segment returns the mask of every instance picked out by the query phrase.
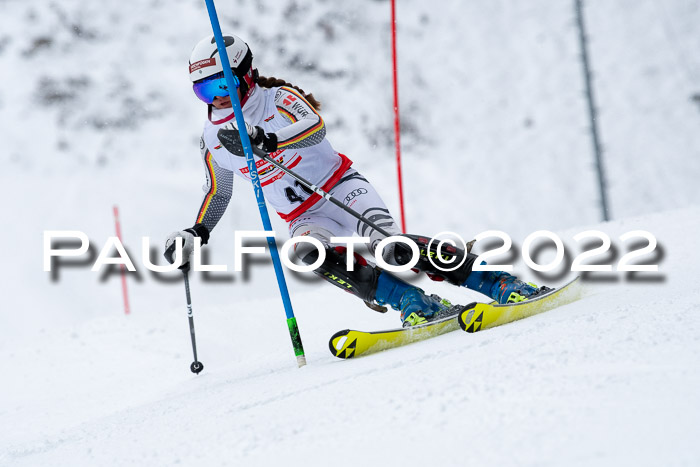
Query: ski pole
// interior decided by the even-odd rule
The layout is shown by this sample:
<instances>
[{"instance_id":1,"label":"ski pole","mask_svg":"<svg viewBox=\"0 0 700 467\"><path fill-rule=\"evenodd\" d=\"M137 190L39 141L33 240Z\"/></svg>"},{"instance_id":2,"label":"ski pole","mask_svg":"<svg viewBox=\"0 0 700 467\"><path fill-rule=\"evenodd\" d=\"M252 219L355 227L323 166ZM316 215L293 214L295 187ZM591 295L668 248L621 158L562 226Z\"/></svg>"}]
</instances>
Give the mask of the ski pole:
<instances>
[{"instance_id":1,"label":"ski pole","mask_svg":"<svg viewBox=\"0 0 700 467\"><path fill-rule=\"evenodd\" d=\"M199 374L203 369L203 365L197 358L195 332L192 307L188 275L189 265L183 271L187 305L187 311L193 352L194 360L190 367L191 371L196 374Z\"/></svg>"},{"instance_id":2,"label":"ski pole","mask_svg":"<svg viewBox=\"0 0 700 467\"><path fill-rule=\"evenodd\" d=\"M255 162L252 151L252 147L247 133L241 105L236 90L239 86L239 82L232 72L218 18L213 0L205 0L220 58L228 88L231 102L238 127L243 129L239 137L241 141L258 206L262 222L266 231L273 231ZM298 366L301 367L305 365L306 361L302 343L296 319L293 310L276 242L273 236L268 236L267 240L287 319L287 323Z\"/></svg>"},{"instance_id":3,"label":"ski pole","mask_svg":"<svg viewBox=\"0 0 700 467\"><path fill-rule=\"evenodd\" d=\"M273 165L292 177L307 188L334 204L370 227L376 230L384 236L388 237L393 236L378 225L356 211L350 208L319 187L313 184L282 164L270 157L260 148L253 146L252 148L255 155ZM240 140L239 131L220 129L218 133L218 137L226 149L235 154L231 149L237 151Z\"/></svg>"}]
</instances>

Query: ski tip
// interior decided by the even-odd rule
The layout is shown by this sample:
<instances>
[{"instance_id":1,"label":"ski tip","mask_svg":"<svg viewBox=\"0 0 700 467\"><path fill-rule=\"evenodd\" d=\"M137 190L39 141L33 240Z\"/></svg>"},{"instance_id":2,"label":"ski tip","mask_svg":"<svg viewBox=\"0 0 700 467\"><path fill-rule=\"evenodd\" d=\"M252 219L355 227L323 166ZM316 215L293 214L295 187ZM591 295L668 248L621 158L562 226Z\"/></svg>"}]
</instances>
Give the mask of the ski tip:
<instances>
[{"instance_id":1,"label":"ski tip","mask_svg":"<svg viewBox=\"0 0 700 467\"><path fill-rule=\"evenodd\" d=\"M458 319L458 323L461 329L466 332L472 333L477 331L478 329L475 328L475 324L473 319L477 305L477 302L472 302L464 307L463 311L459 313Z\"/></svg>"},{"instance_id":2,"label":"ski tip","mask_svg":"<svg viewBox=\"0 0 700 467\"><path fill-rule=\"evenodd\" d=\"M330 338L333 339L337 337L347 336L346 335L352 330L348 329L346 329L337 332Z\"/></svg>"},{"instance_id":3,"label":"ski tip","mask_svg":"<svg viewBox=\"0 0 700 467\"><path fill-rule=\"evenodd\" d=\"M336 357L344 359L354 357L356 338L351 341L347 337L351 330L347 329L338 332L333 335L329 341L329 348L332 354Z\"/></svg>"}]
</instances>

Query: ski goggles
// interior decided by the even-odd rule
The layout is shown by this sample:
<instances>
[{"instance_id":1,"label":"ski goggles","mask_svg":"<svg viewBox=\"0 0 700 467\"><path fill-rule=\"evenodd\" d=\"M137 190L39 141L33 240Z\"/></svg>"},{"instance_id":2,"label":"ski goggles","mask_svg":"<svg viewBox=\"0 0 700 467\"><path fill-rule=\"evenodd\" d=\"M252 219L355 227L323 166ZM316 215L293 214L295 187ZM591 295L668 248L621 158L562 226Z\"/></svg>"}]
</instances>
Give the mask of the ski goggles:
<instances>
[{"instance_id":1,"label":"ski goggles","mask_svg":"<svg viewBox=\"0 0 700 467\"><path fill-rule=\"evenodd\" d=\"M221 72L196 82L193 85L193 90L199 99L208 104L212 104L215 97L224 97L229 96L228 86L225 78L223 72Z\"/></svg>"}]
</instances>

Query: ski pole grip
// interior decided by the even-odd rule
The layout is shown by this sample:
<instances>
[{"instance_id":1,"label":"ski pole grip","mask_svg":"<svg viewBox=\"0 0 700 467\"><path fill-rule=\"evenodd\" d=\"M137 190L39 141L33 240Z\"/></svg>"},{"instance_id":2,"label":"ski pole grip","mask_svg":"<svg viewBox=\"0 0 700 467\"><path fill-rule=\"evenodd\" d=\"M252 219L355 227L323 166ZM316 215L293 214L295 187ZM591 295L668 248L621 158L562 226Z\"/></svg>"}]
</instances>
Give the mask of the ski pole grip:
<instances>
[{"instance_id":1,"label":"ski pole grip","mask_svg":"<svg viewBox=\"0 0 700 467\"><path fill-rule=\"evenodd\" d=\"M220 128L217 133L217 137L224 147L227 150L232 154L239 157L245 157L245 155L239 131L236 129ZM254 153L257 157L262 157L268 155L265 151L255 145L251 145Z\"/></svg>"}]
</instances>

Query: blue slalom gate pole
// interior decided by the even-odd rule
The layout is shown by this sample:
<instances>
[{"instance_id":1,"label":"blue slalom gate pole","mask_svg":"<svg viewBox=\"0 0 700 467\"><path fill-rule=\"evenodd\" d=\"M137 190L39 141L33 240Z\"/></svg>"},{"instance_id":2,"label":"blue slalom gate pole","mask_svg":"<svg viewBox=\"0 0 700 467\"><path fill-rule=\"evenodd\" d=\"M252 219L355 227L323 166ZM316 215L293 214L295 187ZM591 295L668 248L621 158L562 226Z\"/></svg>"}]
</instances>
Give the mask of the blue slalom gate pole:
<instances>
[{"instance_id":1,"label":"blue slalom gate pole","mask_svg":"<svg viewBox=\"0 0 700 467\"><path fill-rule=\"evenodd\" d=\"M249 137L247 133L241 105L236 90L239 85L239 81L232 73L227 52L213 0L205 0L228 88L242 144L262 221L265 231L272 231L270 219L257 170ZM292 307L287 286L274 236L267 236L268 243L287 319L290 335L299 367L304 366L306 361L299 331Z\"/></svg>"}]
</instances>

